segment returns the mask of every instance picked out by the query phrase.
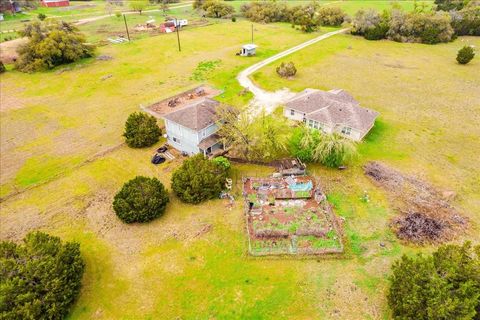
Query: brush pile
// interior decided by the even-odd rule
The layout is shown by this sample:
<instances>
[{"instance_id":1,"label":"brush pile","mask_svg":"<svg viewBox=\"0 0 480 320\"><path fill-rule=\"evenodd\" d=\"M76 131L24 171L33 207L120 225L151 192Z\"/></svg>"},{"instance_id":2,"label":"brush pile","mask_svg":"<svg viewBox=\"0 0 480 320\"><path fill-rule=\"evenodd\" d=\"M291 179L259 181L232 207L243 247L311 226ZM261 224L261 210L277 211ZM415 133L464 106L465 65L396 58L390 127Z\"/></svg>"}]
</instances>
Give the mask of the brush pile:
<instances>
[{"instance_id":1,"label":"brush pile","mask_svg":"<svg viewBox=\"0 0 480 320\"><path fill-rule=\"evenodd\" d=\"M451 193L441 192L429 184L415 177L406 175L381 163L375 161L367 163L364 167L365 174L370 178L379 186L385 190L394 204L402 214L394 219L391 225L398 237L403 240L419 244L438 242L443 242L451 239L457 234L461 232L467 225L467 221L450 203L446 195L451 195Z\"/></svg>"}]
</instances>

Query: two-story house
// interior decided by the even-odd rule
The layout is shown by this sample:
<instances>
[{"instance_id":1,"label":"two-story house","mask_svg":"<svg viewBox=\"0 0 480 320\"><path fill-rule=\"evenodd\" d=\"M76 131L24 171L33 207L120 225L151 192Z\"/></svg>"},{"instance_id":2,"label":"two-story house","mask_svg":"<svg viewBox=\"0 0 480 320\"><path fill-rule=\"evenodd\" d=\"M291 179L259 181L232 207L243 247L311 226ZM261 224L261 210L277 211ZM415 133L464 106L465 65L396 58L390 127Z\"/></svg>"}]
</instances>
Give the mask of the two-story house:
<instances>
[{"instance_id":1,"label":"two-story house","mask_svg":"<svg viewBox=\"0 0 480 320\"><path fill-rule=\"evenodd\" d=\"M167 138L168 143L179 151L191 154L203 153L204 155L208 155L220 149L224 148L222 143L216 133L219 129L217 122L216 108L221 104L217 101L209 98L204 99L167 114L163 116L165 123Z\"/></svg>"},{"instance_id":2,"label":"two-story house","mask_svg":"<svg viewBox=\"0 0 480 320\"><path fill-rule=\"evenodd\" d=\"M374 125L375 121L379 114L378 112L365 108L361 107L357 101L349 94L343 90L339 89L325 91L309 88L299 93L287 102L284 109L284 114L287 118L298 121L302 121L309 127L320 130L326 133L338 133L346 137L356 141L361 141Z\"/></svg>"}]
</instances>

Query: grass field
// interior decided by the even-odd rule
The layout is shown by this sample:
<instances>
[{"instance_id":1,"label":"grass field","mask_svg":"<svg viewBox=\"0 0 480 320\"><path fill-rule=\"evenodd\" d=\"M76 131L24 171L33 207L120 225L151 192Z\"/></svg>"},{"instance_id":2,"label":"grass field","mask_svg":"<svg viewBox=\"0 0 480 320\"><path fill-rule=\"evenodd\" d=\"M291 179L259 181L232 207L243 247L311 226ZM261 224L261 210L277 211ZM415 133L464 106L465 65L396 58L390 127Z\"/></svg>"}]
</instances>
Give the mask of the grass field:
<instances>
[{"instance_id":1,"label":"grass field","mask_svg":"<svg viewBox=\"0 0 480 320\"><path fill-rule=\"evenodd\" d=\"M119 222L111 208L112 197L125 181L137 175L156 176L168 187L172 172L181 159L156 167L149 163L154 148L135 150L125 147L121 135L125 119L134 110L199 84L192 76L226 91L220 99L239 106L247 101L249 96L238 96L241 89L234 78L240 70L262 59L317 35L299 33L286 24L255 25L255 42L260 45L257 58L243 58L234 56L240 45L249 41L250 22L224 23L182 31L182 53L177 52L175 34L141 39L127 44L104 46L97 53L114 56L110 61L88 60L48 72L29 75L11 71L1 75L1 111L0 126L1 196L9 198L0 203L0 238L21 239L29 230L42 229L65 239L79 241L87 266L82 292L68 319L390 319L384 295L391 263L403 253L432 250L401 245L387 226L395 213L385 197L362 173L361 164L372 159L382 160L402 170L418 174L439 186L458 192L457 204L472 221L472 228L458 240L469 239L479 242L480 200L480 169L478 163L480 98L478 90L480 63L478 59L466 66L457 65L454 59L457 49L466 42L480 46L479 38L461 38L452 43L433 46L395 43L387 41L371 42L348 35L335 36L294 54L286 59L294 61L300 71L294 80L279 80L273 69L277 63L262 70L253 77L262 86L272 90L286 86L296 90L311 87L323 89L342 88L353 94L363 105L379 111L381 116L374 130L360 147L360 157L345 172L311 165L310 174L319 177L328 190L328 198L339 215L345 218L345 255L338 259L268 259L248 257L242 203L238 200L230 211L223 200L215 200L196 206L182 204L173 196L164 216L148 224L127 226ZM234 165L235 196L240 199L241 176L265 176L272 170L261 166ZM222 61L216 68L201 76L196 70L199 62L218 60ZM366 190L371 200L368 204L360 200Z\"/></svg>"}]
</instances>

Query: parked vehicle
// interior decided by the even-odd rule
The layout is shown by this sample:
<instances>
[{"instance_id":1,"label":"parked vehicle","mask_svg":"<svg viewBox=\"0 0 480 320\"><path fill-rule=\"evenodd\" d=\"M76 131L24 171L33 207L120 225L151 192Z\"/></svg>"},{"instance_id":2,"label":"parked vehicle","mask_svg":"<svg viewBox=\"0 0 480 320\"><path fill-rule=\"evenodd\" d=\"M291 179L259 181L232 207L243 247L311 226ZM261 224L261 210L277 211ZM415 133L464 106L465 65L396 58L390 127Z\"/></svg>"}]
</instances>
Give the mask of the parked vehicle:
<instances>
[{"instance_id":1,"label":"parked vehicle","mask_svg":"<svg viewBox=\"0 0 480 320\"><path fill-rule=\"evenodd\" d=\"M159 154L156 154L152 157L151 162L156 165L166 162L166 158Z\"/></svg>"},{"instance_id":2,"label":"parked vehicle","mask_svg":"<svg viewBox=\"0 0 480 320\"><path fill-rule=\"evenodd\" d=\"M168 149L169 148L165 145L157 149L158 154L159 153L163 153L167 151Z\"/></svg>"}]
</instances>

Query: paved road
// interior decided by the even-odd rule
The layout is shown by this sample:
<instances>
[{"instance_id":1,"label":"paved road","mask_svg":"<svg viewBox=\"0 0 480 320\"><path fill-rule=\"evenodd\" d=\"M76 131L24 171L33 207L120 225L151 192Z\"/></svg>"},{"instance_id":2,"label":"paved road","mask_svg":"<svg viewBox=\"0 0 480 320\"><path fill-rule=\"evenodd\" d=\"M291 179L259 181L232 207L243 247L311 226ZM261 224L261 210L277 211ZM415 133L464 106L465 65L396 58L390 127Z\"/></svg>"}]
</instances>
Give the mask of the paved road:
<instances>
[{"instance_id":1,"label":"paved road","mask_svg":"<svg viewBox=\"0 0 480 320\"><path fill-rule=\"evenodd\" d=\"M272 112L276 106L283 104L295 94L287 89L283 89L275 92L269 92L255 85L249 76L263 67L277 60L289 55L306 47L333 36L349 30L349 28L345 28L340 30L327 33L286 50L253 65L239 73L237 79L242 87L247 88L254 94L254 98L251 103L253 106L265 108L267 112Z\"/></svg>"}]
</instances>

